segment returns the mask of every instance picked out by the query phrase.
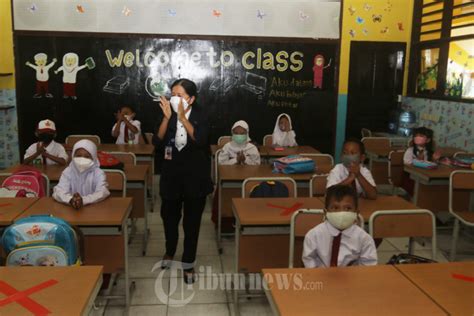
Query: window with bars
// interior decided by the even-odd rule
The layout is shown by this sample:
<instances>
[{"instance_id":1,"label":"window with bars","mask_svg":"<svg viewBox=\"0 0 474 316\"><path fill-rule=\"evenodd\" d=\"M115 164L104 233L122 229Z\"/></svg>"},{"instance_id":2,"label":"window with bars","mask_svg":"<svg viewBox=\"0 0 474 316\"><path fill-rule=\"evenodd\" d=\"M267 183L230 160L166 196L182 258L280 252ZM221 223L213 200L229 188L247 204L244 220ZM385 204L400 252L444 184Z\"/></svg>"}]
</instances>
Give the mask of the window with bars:
<instances>
[{"instance_id":1,"label":"window with bars","mask_svg":"<svg viewBox=\"0 0 474 316\"><path fill-rule=\"evenodd\" d=\"M410 95L431 97L436 98L474 101L474 0L415 0L413 23L411 57L409 84L409 91Z\"/></svg>"}]
</instances>

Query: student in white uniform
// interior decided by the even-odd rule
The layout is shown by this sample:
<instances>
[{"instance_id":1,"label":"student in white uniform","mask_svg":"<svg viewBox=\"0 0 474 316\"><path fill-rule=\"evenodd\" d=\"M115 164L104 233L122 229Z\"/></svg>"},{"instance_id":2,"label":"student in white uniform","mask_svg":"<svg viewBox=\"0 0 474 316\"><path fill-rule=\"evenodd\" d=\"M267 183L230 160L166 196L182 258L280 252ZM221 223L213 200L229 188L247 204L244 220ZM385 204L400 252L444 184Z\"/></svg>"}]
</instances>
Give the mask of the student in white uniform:
<instances>
[{"instance_id":1,"label":"student in white uniform","mask_svg":"<svg viewBox=\"0 0 474 316\"><path fill-rule=\"evenodd\" d=\"M360 227L356 224L358 213L357 195L355 190L351 186L343 185L335 185L327 189L325 204L325 221L312 229L305 235L302 260L306 268L329 267L359 265L377 265L377 254L375 244L373 238Z\"/></svg>"},{"instance_id":2,"label":"student in white uniform","mask_svg":"<svg viewBox=\"0 0 474 316\"><path fill-rule=\"evenodd\" d=\"M415 129L414 128L412 143L413 145L406 150L404 156L404 164L408 165L412 164L414 159L426 161L438 161L441 155L439 151L434 151L433 140L433 130L425 127L420 127Z\"/></svg>"},{"instance_id":3,"label":"student in white uniform","mask_svg":"<svg viewBox=\"0 0 474 316\"><path fill-rule=\"evenodd\" d=\"M343 152L341 156L341 163L336 165L330 172L327 179L327 188L337 184L341 184L354 187L359 195L361 195L369 199L376 199L377 195L376 186L375 182L371 173L363 164L365 158L365 147L363 143L356 139L345 140L343 147Z\"/></svg>"},{"instance_id":4,"label":"student in white uniform","mask_svg":"<svg viewBox=\"0 0 474 316\"><path fill-rule=\"evenodd\" d=\"M244 120L240 120L233 125L232 130L232 141L223 146L222 151L219 155L218 159L218 163L222 165L233 165L237 164L246 165L260 165L261 161L259 152L257 147L250 142L249 133L249 128L248 124Z\"/></svg>"},{"instance_id":5,"label":"student in white uniform","mask_svg":"<svg viewBox=\"0 0 474 316\"><path fill-rule=\"evenodd\" d=\"M68 167L63 171L58 184L54 188L53 198L57 201L62 203L69 204L76 209L80 209L82 206L98 202L106 198L110 195L105 173L101 170L97 156L97 148L95 144L89 140L79 140L74 146L72 156L74 157Z\"/></svg>"},{"instance_id":6,"label":"student in white uniform","mask_svg":"<svg viewBox=\"0 0 474 316\"><path fill-rule=\"evenodd\" d=\"M35 134L39 141L30 146L26 151L24 157L24 164L30 164L39 159L40 164L49 165L66 165L69 158L63 146L60 144L54 141L56 134L56 130L55 123L52 121L47 119L39 122Z\"/></svg>"},{"instance_id":7,"label":"student in white uniform","mask_svg":"<svg viewBox=\"0 0 474 316\"><path fill-rule=\"evenodd\" d=\"M139 144L139 142L141 131L141 125L140 121L134 119L136 114L131 106L124 105L120 107L119 111L116 113L116 117L117 121L114 125L112 129L112 136L116 138L116 144Z\"/></svg>"},{"instance_id":8,"label":"student in white uniform","mask_svg":"<svg viewBox=\"0 0 474 316\"><path fill-rule=\"evenodd\" d=\"M295 132L293 131L291 118L288 114L282 113L277 118L272 136L273 147L293 147L298 146L295 138L296 136Z\"/></svg>"}]
</instances>

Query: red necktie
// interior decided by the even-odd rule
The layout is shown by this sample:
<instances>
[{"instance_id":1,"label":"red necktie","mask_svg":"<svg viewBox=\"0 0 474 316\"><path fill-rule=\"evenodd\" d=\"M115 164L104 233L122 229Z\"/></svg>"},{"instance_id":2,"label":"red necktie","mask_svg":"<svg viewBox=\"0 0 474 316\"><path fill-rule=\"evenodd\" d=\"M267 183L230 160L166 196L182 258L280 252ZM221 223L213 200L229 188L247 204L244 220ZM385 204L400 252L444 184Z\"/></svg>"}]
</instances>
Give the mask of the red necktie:
<instances>
[{"instance_id":1,"label":"red necktie","mask_svg":"<svg viewBox=\"0 0 474 316\"><path fill-rule=\"evenodd\" d=\"M333 267L337 267L338 257L341 239L341 233L340 233L335 237L333 239L331 255L331 259L330 266Z\"/></svg>"},{"instance_id":2,"label":"red necktie","mask_svg":"<svg viewBox=\"0 0 474 316\"><path fill-rule=\"evenodd\" d=\"M124 130L124 139L125 143L128 143L129 139L129 132L128 132L129 130L127 125L126 124L127 123L123 123L125 124Z\"/></svg>"}]
</instances>

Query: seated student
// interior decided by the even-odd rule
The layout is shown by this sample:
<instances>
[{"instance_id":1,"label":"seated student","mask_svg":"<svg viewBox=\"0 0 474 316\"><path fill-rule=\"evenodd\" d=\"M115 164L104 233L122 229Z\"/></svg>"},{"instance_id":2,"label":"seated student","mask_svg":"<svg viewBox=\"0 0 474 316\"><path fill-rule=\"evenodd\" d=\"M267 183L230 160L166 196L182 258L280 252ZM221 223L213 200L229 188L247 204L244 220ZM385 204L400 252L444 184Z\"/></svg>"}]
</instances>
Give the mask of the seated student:
<instances>
[{"instance_id":1,"label":"seated student","mask_svg":"<svg viewBox=\"0 0 474 316\"><path fill-rule=\"evenodd\" d=\"M292 124L290 116L284 113L279 115L276 121L274 131L272 135L273 147L293 147L298 145L295 139L296 135L292 128Z\"/></svg>"},{"instance_id":2,"label":"seated student","mask_svg":"<svg viewBox=\"0 0 474 316\"><path fill-rule=\"evenodd\" d=\"M341 158L341 163L336 165L330 172L327 179L327 188L337 184L341 184L354 187L359 195L362 195L369 199L376 199L377 196L376 185L371 173L363 164L365 157L365 147L363 143L356 139L349 139L344 142L343 147L343 152Z\"/></svg>"},{"instance_id":3,"label":"seated student","mask_svg":"<svg viewBox=\"0 0 474 316\"><path fill-rule=\"evenodd\" d=\"M116 144L139 144L140 137L141 131L141 125L140 121L134 119L136 114L131 106L123 105L116 114L117 121L112 129L112 136L116 138Z\"/></svg>"},{"instance_id":4,"label":"seated student","mask_svg":"<svg viewBox=\"0 0 474 316\"><path fill-rule=\"evenodd\" d=\"M358 215L358 199L356 191L350 186L344 185L337 185L330 187L327 191L325 201L325 221L310 230L305 236L302 260L306 268L363 265L377 265L377 253L373 238L361 228L356 223Z\"/></svg>"},{"instance_id":5,"label":"seated student","mask_svg":"<svg viewBox=\"0 0 474 316\"><path fill-rule=\"evenodd\" d=\"M63 172L60 178L58 185L54 187L53 197L56 201L69 204L76 209L80 209L84 205L95 203L107 198L110 194L104 171L100 169L99 162L97 156L97 148L95 144L89 140L84 139L79 141L74 145L72 153L73 158L71 163Z\"/></svg>"},{"instance_id":6,"label":"seated student","mask_svg":"<svg viewBox=\"0 0 474 316\"><path fill-rule=\"evenodd\" d=\"M218 159L218 163L222 165L233 165L237 164L248 165L260 165L261 161L259 152L256 146L250 143L249 132L249 125L244 121L242 120L235 123L232 128L232 141L223 146L222 151L219 155Z\"/></svg>"},{"instance_id":7,"label":"seated student","mask_svg":"<svg viewBox=\"0 0 474 316\"><path fill-rule=\"evenodd\" d=\"M31 145L26 151L24 157L24 164L29 164L40 158L42 164L47 165L66 165L69 158L63 146L53 140L56 138L56 130L55 123L52 121L47 119L39 122L35 134L39 141Z\"/></svg>"},{"instance_id":8,"label":"seated student","mask_svg":"<svg viewBox=\"0 0 474 316\"><path fill-rule=\"evenodd\" d=\"M420 127L413 130L412 146L408 148L405 152L403 160L404 160L404 164L411 165L414 159L422 160L427 161L438 161L441 155L439 151L434 151L433 140L433 130L425 127Z\"/></svg>"}]
</instances>

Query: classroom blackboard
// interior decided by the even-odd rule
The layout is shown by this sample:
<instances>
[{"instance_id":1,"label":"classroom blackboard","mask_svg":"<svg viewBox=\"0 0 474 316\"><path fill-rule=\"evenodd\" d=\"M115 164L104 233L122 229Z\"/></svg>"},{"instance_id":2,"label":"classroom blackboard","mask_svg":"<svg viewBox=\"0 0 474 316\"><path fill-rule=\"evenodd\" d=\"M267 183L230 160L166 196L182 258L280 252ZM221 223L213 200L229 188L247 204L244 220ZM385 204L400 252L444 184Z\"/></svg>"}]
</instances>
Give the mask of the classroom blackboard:
<instances>
[{"instance_id":1,"label":"classroom blackboard","mask_svg":"<svg viewBox=\"0 0 474 316\"><path fill-rule=\"evenodd\" d=\"M16 33L14 37L17 80L17 100L19 115L19 128L21 151L35 141L34 134L35 125L40 119L49 118L57 122L59 141L63 141L68 134L98 134L104 142L112 142L111 129L115 121L114 114L121 103L134 106L144 132L153 132L163 116L155 99L160 94L170 95L168 88L177 78L187 78L196 82L199 91L198 102L208 113L211 126L211 142L215 143L220 135L230 135L230 128L235 120L244 119L250 124L250 137L260 144L264 135L272 133L276 117L283 112L291 114L298 143L312 145L324 152L332 153L335 121L336 94L335 83L337 42L329 41L308 41L268 39L224 38L195 39L161 38L145 35L96 35L51 33L27 34ZM45 58L40 53L47 54L46 66L56 59L56 63L40 74L35 62L35 57ZM48 75L46 88L44 83L44 72ZM73 63L68 67L63 63Z\"/></svg>"}]
</instances>

